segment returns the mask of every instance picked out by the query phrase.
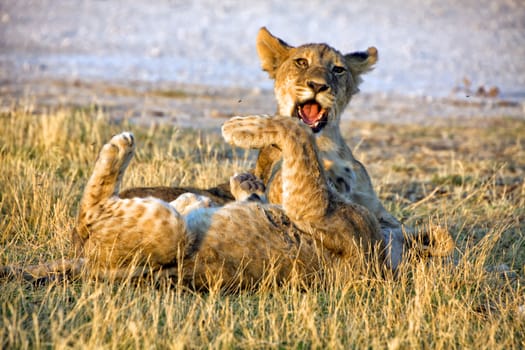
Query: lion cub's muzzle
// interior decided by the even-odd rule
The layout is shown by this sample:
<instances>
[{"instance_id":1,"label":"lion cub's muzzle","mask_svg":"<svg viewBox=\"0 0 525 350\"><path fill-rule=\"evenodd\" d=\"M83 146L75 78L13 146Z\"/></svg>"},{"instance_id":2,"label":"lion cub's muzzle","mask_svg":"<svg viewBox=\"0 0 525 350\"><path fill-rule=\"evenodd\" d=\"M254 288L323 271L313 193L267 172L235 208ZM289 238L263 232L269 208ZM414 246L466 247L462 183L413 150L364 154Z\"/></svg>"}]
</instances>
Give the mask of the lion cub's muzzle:
<instances>
[{"instance_id":1,"label":"lion cub's muzzle","mask_svg":"<svg viewBox=\"0 0 525 350\"><path fill-rule=\"evenodd\" d=\"M296 104L294 111L294 116L300 119L311 128L314 133L316 133L323 129L326 125L328 121L329 108L325 108L319 103L315 100L308 100L308 101Z\"/></svg>"},{"instance_id":2,"label":"lion cub's muzzle","mask_svg":"<svg viewBox=\"0 0 525 350\"><path fill-rule=\"evenodd\" d=\"M327 125L332 104L335 97L333 94L333 85L331 81L330 74L322 67L314 67L309 70L308 77L296 87L296 102L294 107L293 116L297 117L304 123L310 127L314 133L321 131Z\"/></svg>"}]
</instances>

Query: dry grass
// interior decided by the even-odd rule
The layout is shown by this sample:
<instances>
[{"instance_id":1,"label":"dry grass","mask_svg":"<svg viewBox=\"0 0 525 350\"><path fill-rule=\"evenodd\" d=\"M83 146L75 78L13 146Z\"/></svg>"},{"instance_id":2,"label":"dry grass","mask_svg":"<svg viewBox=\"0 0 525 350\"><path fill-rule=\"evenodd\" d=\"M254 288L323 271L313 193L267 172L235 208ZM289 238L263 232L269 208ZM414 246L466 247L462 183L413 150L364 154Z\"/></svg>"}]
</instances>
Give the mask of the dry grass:
<instances>
[{"instance_id":1,"label":"dry grass","mask_svg":"<svg viewBox=\"0 0 525 350\"><path fill-rule=\"evenodd\" d=\"M448 227L457 240L456 267L441 261L413 262L403 267L398 278L373 279L364 275L346 283L338 281L301 290L295 283L280 287L266 287L257 292L226 295L217 292L195 293L181 287L149 281L112 284L104 281L58 281L42 286L20 281L0 281L0 345L4 348L310 348L435 348L439 349L466 348L508 349L525 347L525 290L523 286L525 257L525 121L502 118L467 127L434 128L415 126L391 126L361 123L345 130L351 145L358 145L356 155L367 165L386 204L396 215L412 223L426 224L430 222ZM0 264L23 264L40 262L69 255L69 238L80 195L99 148L113 134L125 129L134 130L138 141L138 154L126 176L125 186L178 184L205 187L227 179L233 172L250 167L251 158L224 145L218 134L202 135L198 131L177 130L166 127L146 130L130 125L114 125L96 110L61 110L35 116L30 111L18 109L0 115ZM508 265L513 272L505 275L487 271L487 266Z\"/></svg>"}]
</instances>

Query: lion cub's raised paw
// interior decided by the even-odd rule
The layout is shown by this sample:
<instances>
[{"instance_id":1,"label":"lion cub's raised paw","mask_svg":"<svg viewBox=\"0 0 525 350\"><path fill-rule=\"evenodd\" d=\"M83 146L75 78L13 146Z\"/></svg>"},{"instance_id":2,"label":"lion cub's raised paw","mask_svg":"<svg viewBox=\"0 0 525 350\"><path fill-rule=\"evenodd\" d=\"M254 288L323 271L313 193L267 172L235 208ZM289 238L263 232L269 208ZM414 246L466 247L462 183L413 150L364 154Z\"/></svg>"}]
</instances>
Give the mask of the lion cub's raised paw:
<instances>
[{"instance_id":1,"label":"lion cub's raised paw","mask_svg":"<svg viewBox=\"0 0 525 350\"><path fill-rule=\"evenodd\" d=\"M262 180L250 173L242 173L240 174L236 174L230 178L230 189L233 195L237 201L258 201L265 202L265 186Z\"/></svg>"},{"instance_id":2,"label":"lion cub's raised paw","mask_svg":"<svg viewBox=\"0 0 525 350\"><path fill-rule=\"evenodd\" d=\"M135 142L133 134L130 132L123 132L113 136L110 141L103 146L99 155L95 171L97 173L101 176L105 174L111 174L117 172L122 172L126 167L133 155L135 147Z\"/></svg>"},{"instance_id":3,"label":"lion cub's raised paw","mask_svg":"<svg viewBox=\"0 0 525 350\"><path fill-rule=\"evenodd\" d=\"M135 150L135 143L133 134L130 132L123 132L113 136L109 142L105 144L102 150L103 154L104 152L110 149L117 150L119 158L124 158Z\"/></svg>"},{"instance_id":4,"label":"lion cub's raised paw","mask_svg":"<svg viewBox=\"0 0 525 350\"><path fill-rule=\"evenodd\" d=\"M135 145L133 133L129 132L122 132L122 133L114 135L111 139L109 143L116 146L120 149L124 150L128 150L133 149Z\"/></svg>"},{"instance_id":5,"label":"lion cub's raised paw","mask_svg":"<svg viewBox=\"0 0 525 350\"><path fill-rule=\"evenodd\" d=\"M239 117L233 117L222 125L222 136L227 142L238 147L245 148L261 148L269 143L269 141L265 135L267 132L269 127L272 123L271 119L267 116L263 115L253 115L255 116Z\"/></svg>"}]
</instances>

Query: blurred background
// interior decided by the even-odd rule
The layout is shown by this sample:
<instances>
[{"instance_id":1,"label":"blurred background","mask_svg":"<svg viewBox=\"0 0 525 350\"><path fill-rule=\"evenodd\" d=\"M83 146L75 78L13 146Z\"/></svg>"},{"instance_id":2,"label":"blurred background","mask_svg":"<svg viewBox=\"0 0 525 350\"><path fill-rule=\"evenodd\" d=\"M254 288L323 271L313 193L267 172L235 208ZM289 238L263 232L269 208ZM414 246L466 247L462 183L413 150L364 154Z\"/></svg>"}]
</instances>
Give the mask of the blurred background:
<instances>
[{"instance_id":1,"label":"blurred background","mask_svg":"<svg viewBox=\"0 0 525 350\"><path fill-rule=\"evenodd\" d=\"M256 1L208 0L107 1L103 0L1 0L0 5L0 77L3 82L42 77L158 82L168 81L219 86L257 86L270 89L271 83L260 69L255 47L255 38L259 27L266 26L276 35L293 45L309 42L326 42L343 51L362 50L372 45L378 47L380 60L375 71L368 76L362 90L371 92L395 90L400 93L439 96L450 94L455 88L497 87L502 98L525 99L525 0L389 0L372 2L367 0Z\"/></svg>"}]
</instances>

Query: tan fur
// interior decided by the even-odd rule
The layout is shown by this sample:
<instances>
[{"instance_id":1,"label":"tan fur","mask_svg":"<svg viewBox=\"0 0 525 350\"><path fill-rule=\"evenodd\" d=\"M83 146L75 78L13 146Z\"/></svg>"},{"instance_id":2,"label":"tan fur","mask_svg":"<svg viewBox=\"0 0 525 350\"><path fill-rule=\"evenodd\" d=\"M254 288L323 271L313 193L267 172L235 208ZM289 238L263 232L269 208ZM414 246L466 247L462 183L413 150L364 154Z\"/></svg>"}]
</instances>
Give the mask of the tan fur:
<instances>
[{"instance_id":1,"label":"tan fur","mask_svg":"<svg viewBox=\"0 0 525 350\"><path fill-rule=\"evenodd\" d=\"M363 206L373 213L380 223L384 241L387 246L387 262L393 270L398 266L406 250L414 248L414 242L431 241L430 246L450 247L446 251L442 249L430 249L426 250L430 255L439 256L450 254L455 244L448 233L436 235L431 230L427 232L419 232L403 225L385 209L376 194L369 176L363 164L355 159L350 148L345 142L341 134L340 125L341 115L353 96L358 92L362 74L371 70L378 59L377 48L371 47L365 51L343 54L325 44L308 44L294 47L274 36L265 28L261 28L257 37L257 49L262 67L275 82L274 89L278 107L277 115L297 118L297 105L306 101L316 100L327 112L325 126L314 135L330 186L344 198ZM261 149L253 173L263 181L267 188L266 198L271 203L280 204L282 199L281 168L281 151L272 144ZM180 194L188 191L211 197L215 203L223 204L233 200L226 183L206 190L199 190L187 188L135 188L124 191L121 196L127 198L138 196L144 197L152 195L171 202ZM301 68L297 60L305 61L306 66ZM315 87L323 86L322 91L314 92ZM443 229L437 228L441 233Z\"/></svg>"},{"instance_id":2,"label":"tan fur","mask_svg":"<svg viewBox=\"0 0 525 350\"><path fill-rule=\"evenodd\" d=\"M416 233L410 228L405 227L385 209L375 193L369 176L364 166L355 159L350 149L343 139L339 126L342 113L353 95L359 91L358 87L361 82L361 75L371 70L378 58L377 51L373 46L366 51L343 54L325 44L310 44L293 47L271 34L266 28L261 28L257 38L257 49L263 68L275 82L275 94L278 105L277 115L297 117L297 108L301 103L314 100L324 109L328 111L326 125L315 133L315 141L329 181L338 194L351 202L360 204L372 212L380 223L385 243L388 247L387 262L393 270L398 266L407 247L407 237L409 242L416 237ZM273 203L280 203L282 199L280 152L273 146L267 146L261 150L254 174L261 178L267 186L268 200ZM447 234L438 236L447 242L449 247L453 246L451 237ZM316 91L316 86L324 86L320 91ZM436 254L444 254L442 250L435 250ZM450 253L450 248L445 254Z\"/></svg>"},{"instance_id":3,"label":"tan fur","mask_svg":"<svg viewBox=\"0 0 525 350\"><path fill-rule=\"evenodd\" d=\"M345 251L348 237L330 241L323 239L310 237L309 217L297 216L287 210L286 203L291 196L308 208L310 203L345 203L343 207L352 214L343 221L356 227L347 230L355 243L356 237L369 243L378 240L374 226L380 222L381 242L387 249L386 264L395 270L407 249L420 248L429 255L447 255L455 247L450 235L442 229L429 230L428 242L413 230L405 227L384 208L377 196L364 166L354 158L350 149L343 139L339 125L342 112L358 89L362 74L370 70L377 61L377 50L372 47L364 52L357 52L344 55L325 44L312 44L292 47L262 28L257 38L257 48L263 68L275 82L275 93L278 104L276 123L272 124L266 120L258 126L269 126L269 130L258 130L261 135L276 133L289 142L299 142L296 148L311 143L316 152L317 175L321 174L326 183L320 184L306 174L301 188L303 196L298 199L290 190L290 182L283 175L287 173L285 152L277 140L256 146L261 148L254 173L266 186L266 192L257 197L276 205L265 205L255 202L229 204L220 209L202 209L213 205L203 195L220 205L229 202L235 197L240 200L248 199L253 191L242 189L238 194L239 180L209 189L155 187L128 189L120 194L120 200L113 196L102 204L92 204L93 193L84 196L78 226L73 235L77 252L89 255L89 260L99 268L115 270L132 262L159 268L169 266L184 256L184 268L196 271L192 278L203 282L210 272L223 271L231 281L233 272L219 265L232 260L238 262L253 254L258 262L281 261L283 252L290 247L291 234L266 236L269 218L287 229L276 230L281 233L300 229L300 249L293 245L293 253L286 253L301 263L305 271L316 271L320 266L312 256L327 252ZM326 124L313 135L308 142L291 134L292 130L275 132L276 125L297 119L297 104L314 99L326 112ZM194 220L196 212L205 214L200 220L220 219L204 230L188 229L185 225L187 215ZM250 239L227 235L217 227L224 221L229 223L232 231L254 234ZM310 197L320 189L325 193L330 193L328 201L299 201ZM229 246L237 247L235 258L218 254ZM204 244L209 231L215 242L211 247ZM298 178L306 168L291 166ZM107 231L112 227L121 227L120 235ZM169 235L165 231L176 226L175 234ZM325 216L320 222L332 228ZM254 253L260 249L265 252L262 258ZM260 278L260 269L249 278ZM102 154L116 152L112 146ZM99 188L98 192L107 194L107 189ZM289 265L279 267L287 271L291 269ZM130 219L128 213L131 208L134 216ZM426 242L416 247L413 243ZM123 234L127 238L120 243ZM183 194L187 192L192 192L196 195ZM98 232L94 237L89 232Z\"/></svg>"},{"instance_id":4,"label":"tan fur","mask_svg":"<svg viewBox=\"0 0 525 350\"><path fill-rule=\"evenodd\" d=\"M311 131L295 119L278 117L269 118L255 116L244 118L233 118L223 126L223 136L230 144L247 148L261 148L273 144L281 150L282 160L281 174L283 190L282 204L278 205L249 201L237 201L218 208L210 207L203 198L195 197L177 199L181 202L172 204L153 198L122 199L118 197L120 182L134 149L133 135L126 133L116 135L102 149L81 201L77 231L82 243L82 254L89 268L110 275L131 266L145 266L154 270L175 266L180 280L197 288L207 287L212 283L223 288L249 287L262 280L271 269L277 282L285 281L293 271L306 281L322 273L323 269L341 263L357 268L363 254L369 257L375 247L381 255L382 242L377 221L367 210L334 194L328 185L324 170L319 161L317 148ZM252 177L240 177L233 180L234 187L243 188L243 182L257 181ZM183 215L174 208L185 203L193 207ZM250 186L244 186L248 193L254 189ZM236 193L243 195L243 191L238 189ZM259 190L259 185L251 183ZM201 207L194 203L204 203Z\"/></svg>"}]
</instances>

